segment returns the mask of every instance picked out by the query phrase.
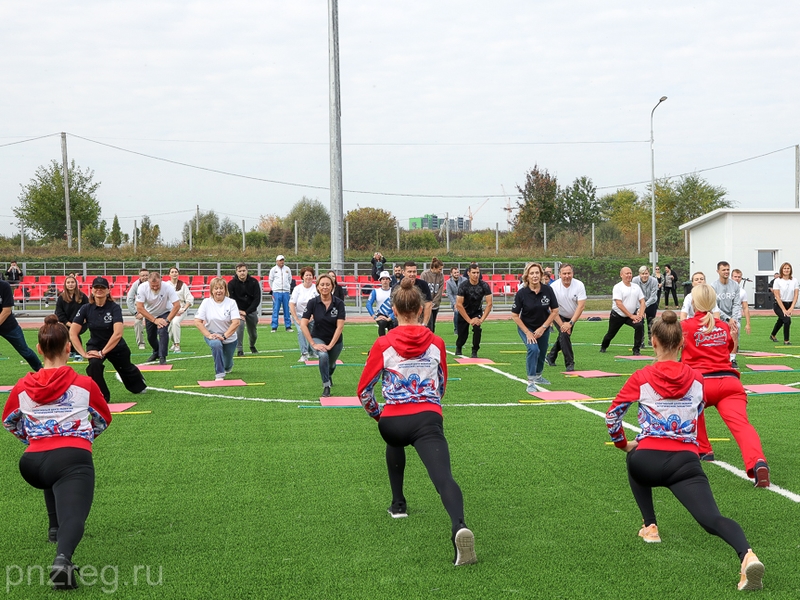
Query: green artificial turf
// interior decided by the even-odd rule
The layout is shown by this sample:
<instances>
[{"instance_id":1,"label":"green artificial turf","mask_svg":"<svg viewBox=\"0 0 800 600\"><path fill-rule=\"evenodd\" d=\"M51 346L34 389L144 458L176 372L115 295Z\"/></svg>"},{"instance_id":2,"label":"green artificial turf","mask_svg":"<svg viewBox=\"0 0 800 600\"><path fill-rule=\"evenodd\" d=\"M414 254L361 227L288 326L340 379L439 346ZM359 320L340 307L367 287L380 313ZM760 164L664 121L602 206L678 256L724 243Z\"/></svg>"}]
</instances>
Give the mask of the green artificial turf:
<instances>
[{"instance_id":1,"label":"green artificial turf","mask_svg":"<svg viewBox=\"0 0 800 600\"><path fill-rule=\"evenodd\" d=\"M738 558L725 543L703 531L666 489L654 492L662 544L644 544L636 535L642 521L628 487L623 453L609 445L603 417L566 404L519 405L526 397L524 348L511 321L487 321L480 356L492 359L504 375L476 365L451 367L444 412L454 476L464 492L467 523L475 533L479 564L454 568L449 519L421 463L409 447L405 490L410 517L392 520L385 511L391 501L382 444L376 425L360 408L322 409L297 408L317 404L322 385L317 368L298 365L297 335L260 329L258 357L236 359L232 376L263 385L214 389L180 388L214 376L207 347L193 327L183 328L182 354L170 356L174 371L145 373L150 391L133 397L107 372L113 402L137 401L132 411L152 411L146 414L115 415L110 428L95 442L96 494L84 537L74 557L76 564L95 567L97 576L73 595L88 598L403 598L737 598ZM764 598L799 598L797 503L741 479L713 464L704 464L721 511L740 523L766 568ZM6 521L0 543L5 589L9 598L49 597L55 593L40 585L35 566L49 567L55 547L46 543L47 523L41 492L27 486L16 466L23 447L10 433L0 437L0 509ZM794 429L800 417L800 394L752 396L749 417L760 433L775 484L800 494L800 443ZM629 354L633 330L623 328L607 355L597 352L608 322L581 322L575 332L576 367L630 374L644 364L614 359L615 354ZM575 390L599 399L615 396L625 378L565 379L562 368L545 368L552 390ZM375 326L350 324L345 327L344 364L362 364L376 334ZM732 440L714 443L716 458L742 469L738 448L714 409L708 415L709 436ZM746 350L776 350L767 337L773 318L754 318L752 336L743 336ZM340 365L335 374L334 395L354 395L361 367ZM1 384L12 384L27 370L15 354L0 364ZM795 383L800 373L743 374L744 383ZM786 364L800 367L800 358L740 359L738 364ZM454 340L450 319L440 319L438 330L452 351ZM604 414L608 400L585 405ZM150 352L136 352L135 362L144 362ZM636 423L631 410L625 420Z\"/></svg>"}]
</instances>

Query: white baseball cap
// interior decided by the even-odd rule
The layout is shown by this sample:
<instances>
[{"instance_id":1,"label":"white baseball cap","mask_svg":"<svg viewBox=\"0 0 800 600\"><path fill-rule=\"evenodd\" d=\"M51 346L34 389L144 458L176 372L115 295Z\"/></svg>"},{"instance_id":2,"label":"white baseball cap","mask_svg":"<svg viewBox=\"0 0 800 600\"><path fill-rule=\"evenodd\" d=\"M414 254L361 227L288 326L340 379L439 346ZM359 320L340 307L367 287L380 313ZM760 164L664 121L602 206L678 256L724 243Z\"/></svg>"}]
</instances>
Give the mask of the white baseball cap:
<instances>
[{"instance_id":1,"label":"white baseball cap","mask_svg":"<svg viewBox=\"0 0 800 600\"><path fill-rule=\"evenodd\" d=\"M276 263L278 261L285 260L285 259L284 255L278 255L276 259Z\"/></svg>"}]
</instances>

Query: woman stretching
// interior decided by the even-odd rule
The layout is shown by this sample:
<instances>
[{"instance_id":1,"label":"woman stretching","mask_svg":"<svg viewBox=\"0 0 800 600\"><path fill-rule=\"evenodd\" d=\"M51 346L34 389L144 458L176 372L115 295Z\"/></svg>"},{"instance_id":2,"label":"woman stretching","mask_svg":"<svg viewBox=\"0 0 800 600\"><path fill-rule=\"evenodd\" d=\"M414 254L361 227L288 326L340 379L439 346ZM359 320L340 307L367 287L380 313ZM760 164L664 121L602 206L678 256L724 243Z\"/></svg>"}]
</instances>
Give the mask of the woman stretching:
<instances>
[{"instance_id":1,"label":"woman stretching","mask_svg":"<svg viewBox=\"0 0 800 600\"><path fill-rule=\"evenodd\" d=\"M87 296L81 292L74 276L67 276L64 281L64 287L61 294L57 297L55 312L59 322L65 325L68 331L74 318L79 309L88 302ZM69 357L77 361L81 361L82 357L78 353L73 351Z\"/></svg>"},{"instance_id":2,"label":"woman stretching","mask_svg":"<svg viewBox=\"0 0 800 600\"><path fill-rule=\"evenodd\" d=\"M310 347L317 353L319 360L319 368L323 386L322 397L331 397L330 390L333 384L332 376L336 368L336 362L343 348L342 332L345 319L345 306L343 301L332 295L334 287L334 280L328 275L321 275L317 282L317 289L319 296L312 298L308 301L300 323L300 328ZM313 334L308 326L313 320Z\"/></svg>"},{"instance_id":3,"label":"woman stretching","mask_svg":"<svg viewBox=\"0 0 800 600\"><path fill-rule=\"evenodd\" d=\"M694 317L681 323L684 337L682 362L703 374L705 408L716 407L720 415L739 445L748 476L754 478L756 487L766 487L770 485L769 470L758 434L749 422L747 414L747 395L740 381L739 371L732 367L729 356L734 344L728 325L722 321L714 318L710 311L716 307L716 293L710 285L702 284L693 288L692 297L696 313ZM708 439L704 414L698 420L697 437L701 459L709 461L714 461L713 449Z\"/></svg>"},{"instance_id":4,"label":"woman stretching","mask_svg":"<svg viewBox=\"0 0 800 600\"><path fill-rule=\"evenodd\" d=\"M781 266L780 271L781 277L775 279L773 285L773 292L775 296L775 302L772 307L778 318L770 336L770 340L774 342L778 342L776 335L783 326L784 334L784 345L790 345L790 329L793 310L798 300L798 281L792 275L792 267L790 263L784 262Z\"/></svg>"},{"instance_id":5,"label":"woman stretching","mask_svg":"<svg viewBox=\"0 0 800 600\"><path fill-rule=\"evenodd\" d=\"M44 357L44 366L39 372L26 374L12 389L2 415L4 427L28 445L19 462L20 474L31 486L43 490L49 524L48 541L57 544L56 557L50 571L50 579L55 589L73 589L77 587L73 554L83 536L85 524L93 501L95 476L92 455L92 441L104 431L112 419L109 409L96 383L89 377L77 374L67 363L71 350L68 331L55 315L49 315L39 331L37 350Z\"/></svg>"},{"instance_id":6,"label":"woman stretching","mask_svg":"<svg viewBox=\"0 0 800 600\"><path fill-rule=\"evenodd\" d=\"M452 477L448 444L443 432L441 404L447 379L446 356L444 341L419 323L423 309L422 298L414 286L414 279L405 277L394 295L394 311L399 325L375 341L358 385L358 396L369 415L378 421L379 432L386 443L386 459L393 501L388 511L393 518L407 517L407 506L403 491L404 473L406 461L405 446L413 445L425 466L451 520L451 539L455 549L454 565L477 563L474 547L474 535L465 525L462 491ZM375 399L374 386L382 379L382 395L386 405L382 409Z\"/></svg>"},{"instance_id":7,"label":"woman stretching","mask_svg":"<svg viewBox=\"0 0 800 600\"><path fill-rule=\"evenodd\" d=\"M739 590L761 589L764 567L753 552L739 524L721 515L698 456L696 437L697 420L703 409L703 376L689 366L677 362L677 356L684 339L681 326L674 311L668 311L654 321L652 342L656 357L655 362L634 373L620 391L606 414L606 422L614 445L626 452L629 483L644 521L639 533L645 542L660 542L652 495L652 487L667 487L706 531L721 538L736 551L741 562ZM634 442L627 441L623 427L623 415L634 402L639 402L638 417L641 431Z\"/></svg>"}]
</instances>

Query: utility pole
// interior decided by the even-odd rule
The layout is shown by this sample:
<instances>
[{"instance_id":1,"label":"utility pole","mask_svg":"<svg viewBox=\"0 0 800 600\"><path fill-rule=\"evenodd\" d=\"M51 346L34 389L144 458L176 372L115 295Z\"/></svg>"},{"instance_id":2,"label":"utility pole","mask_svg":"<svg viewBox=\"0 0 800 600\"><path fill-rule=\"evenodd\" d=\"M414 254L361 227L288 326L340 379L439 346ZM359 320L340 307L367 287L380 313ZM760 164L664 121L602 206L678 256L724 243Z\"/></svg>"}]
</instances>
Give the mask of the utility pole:
<instances>
[{"instance_id":1,"label":"utility pole","mask_svg":"<svg viewBox=\"0 0 800 600\"><path fill-rule=\"evenodd\" d=\"M195 234L199 234L199 224L200 214L199 205L196 205L196 225Z\"/></svg>"},{"instance_id":2,"label":"utility pole","mask_svg":"<svg viewBox=\"0 0 800 600\"><path fill-rule=\"evenodd\" d=\"M63 168L63 180L65 196L66 222L67 245L70 250L72 247L72 241L71 218L70 208L69 185L68 165L67 146L66 133L61 131L62 160Z\"/></svg>"},{"instance_id":3,"label":"utility pole","mask_svg":"<svg viewBox=\"0 0 800 600\"><path fill-rule=\"evenodd\" d=\"M342 170L341 137L341 120L339 56L338 21L338 0L329 0L329 99L330 159L331 255L331 269L338 274L343 273L344 266L343 227L343 193Z\"/></svg>"}]
</instances>

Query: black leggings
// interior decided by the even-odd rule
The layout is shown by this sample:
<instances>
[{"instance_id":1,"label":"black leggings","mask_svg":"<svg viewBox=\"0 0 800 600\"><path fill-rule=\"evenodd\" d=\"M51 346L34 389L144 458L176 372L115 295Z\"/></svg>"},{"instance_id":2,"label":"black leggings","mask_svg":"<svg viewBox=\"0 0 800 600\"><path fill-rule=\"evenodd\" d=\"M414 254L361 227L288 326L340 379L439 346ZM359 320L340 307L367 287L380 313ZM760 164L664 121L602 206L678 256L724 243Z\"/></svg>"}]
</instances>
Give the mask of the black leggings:
<instances>
[{"instance_id":1,"label":"black leggings","mask_svg":"<svg viewBox=\"0 0 800 600\"><path fill-rule=\"evenodd\" d=\"M131 363L131 352L124 340L120 340L117 346L105 355L105 359L89 358L86 372L97 384L106 401L111 402L111 394L104 378L105 360L109 361L114 367L126 389L135 394L141 393L147 386L139 368ZM86 346L87 351L92 350L102 350L103 345L90 339Z\"/></svg>"},{"instance_id":2,"label":"black leggings","mask_svg":"<svg viewBox=\"0 0 800 600\"><path fill-rule=\"evenodd\" d=\"M95 476L92 454L88 450L68 447L41 452L24 452L19 463L20 473L27 483L36 488L44 490L45 505L47 510L50 528L58 527L57 544L57 554L63 554L70 560L83 535L85 523L90 511L93 499Z\"/></svg>"},{"instance_id":3,"label":"black leggings","mask_svg":"<svg viewBox=\"0 0 800 600\"><path fill-rule=\"evenodd\" d=\"M669 298L671 293L674 300L675 307L679 307L677 295L677 289L674 285L673 287L663 287L664 293L665 306L669 306Z\"/></svg>"},{"instance_id":4,"label":"black leggings","mask_svg":"<svg viewBox=\"0 0 800 600\"><path fill-rule=\"evenodd\" d=\"M448 444L444 436L442 416L432 410L408 416L382 417L379 421L379 431L387 444L386 456L390 485L394 503L406 503L403 491L404 471L406 463L405 446L412 444L425 466L451 520L453 534L465 526L464 519L463 496L460 488L452 477Z\"/></svg>"},{"instance_id":5,"label":"black leggings","mask_svg":"<svg viewBox=\"0 0 800 600\"><path fill-rule=\"evenodd\" d=\"M703 528L709 533L719 537L732 546L742 561L750 546L743 531L737 522L722 516L716 504L712 491L697 454L689 451L672 452L653 450L635 450L627 454L628 479L635 499L638 505L646 526L656 523L652 494L652 487L667 487Z\"/></svg>"},{"instance_id":6,"label":"black leggings","mask_svg":"<svg viewBox=\"0 0 800 600\"><path fill-rule=\"evenodd\" d=\"M792 302L782 302L783 305L783 310L777 303L773 303L773 309L778 318L776 323L772 331L773 338L780 330L783 326L784 334L784 341L790 341L790 330L792 317L784 315L784 309L789 310L792 306Z\"/></svg>"}]
</instances>

